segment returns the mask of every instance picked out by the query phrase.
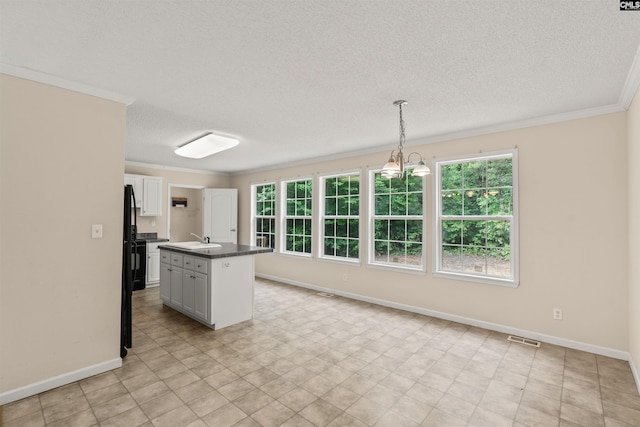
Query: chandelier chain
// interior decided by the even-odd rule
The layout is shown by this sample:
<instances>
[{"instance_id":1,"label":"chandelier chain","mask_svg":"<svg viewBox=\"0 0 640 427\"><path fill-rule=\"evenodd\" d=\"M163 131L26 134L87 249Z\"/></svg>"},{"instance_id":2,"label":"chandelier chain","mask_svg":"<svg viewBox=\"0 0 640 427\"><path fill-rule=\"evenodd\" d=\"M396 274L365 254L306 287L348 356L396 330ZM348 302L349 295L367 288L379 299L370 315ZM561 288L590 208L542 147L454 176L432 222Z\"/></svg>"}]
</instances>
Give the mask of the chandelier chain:
<instances>
[{"instance_id":1,"label":"chandelier chain","mask_svg":"<svg viewBox=\"0 0 640 427\"><path fill-rule=\"evenodd\" d=\"M403 147L405 140L405 123L403 117L403 111L402 109L403 103L398 103L399 109L399 118L400 128L399 143L398 148L400 151L404 148Z\"/></svg>"}]
</instances>

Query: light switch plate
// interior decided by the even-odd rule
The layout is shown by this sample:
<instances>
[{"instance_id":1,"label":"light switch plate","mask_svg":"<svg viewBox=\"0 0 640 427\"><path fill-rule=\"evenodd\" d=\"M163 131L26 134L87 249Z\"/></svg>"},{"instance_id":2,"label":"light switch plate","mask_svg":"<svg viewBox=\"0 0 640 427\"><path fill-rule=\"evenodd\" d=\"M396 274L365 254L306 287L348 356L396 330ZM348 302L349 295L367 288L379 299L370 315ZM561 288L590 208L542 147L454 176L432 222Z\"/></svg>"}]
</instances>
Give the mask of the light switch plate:
<instances>
[{"instance_id":1,"label":"light switch plate","mask_svg":"<svg viewBox=\"0 0 640 427\"><path fill-rule=\"evenodd\" d=\"M103 225L101 224L93 224L92 227L92 238L96 239L98 238L102 238L103 236Z\"/></svg>"}]
</instances>

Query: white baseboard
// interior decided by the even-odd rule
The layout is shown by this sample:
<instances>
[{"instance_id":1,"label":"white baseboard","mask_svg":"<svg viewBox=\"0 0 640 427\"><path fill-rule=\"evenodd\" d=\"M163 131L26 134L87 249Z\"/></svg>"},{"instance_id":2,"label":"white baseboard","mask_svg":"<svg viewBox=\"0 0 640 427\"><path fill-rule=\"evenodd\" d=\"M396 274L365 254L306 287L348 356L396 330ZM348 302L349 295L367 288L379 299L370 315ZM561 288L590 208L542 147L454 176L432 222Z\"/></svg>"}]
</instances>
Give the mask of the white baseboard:
<instances>
[{"instance_id":1,"label":"white baseboard","mask_svg":"<svg viewBox=\"0 0 640 427\"><path fill-rule=\"evenodd\" d=\"M631 361L630 354L627 352L591 344L553 336L503 325L437 311L393 302L350 293L269 275L261 274L256 273L256 277L272 280L321 292L325 292L348 298L415 313L478 327L507 334L516 335L556 345L583 351L627 361ZM636 384L640 386L640 379L634 370L634 376L636 380Z\"/></svg>"},{"instance_id":2,"label":"white baseboard","mask_svg":"<svg viewBox=\"0 0 640 427\"><path fill-rule=\"evenodd\" d=\"M632 357L630 355L629 360L630 368L631 368L635 381L639 394L640 392L640 376L636 368Z\"/></svg>"},{"instance_id":3,"label":"white baseboard","mask_svg":"<svg viewBox=\"0 0 640 427\"><path fill-rule=\"evenodd\" d=\"M122 358L117 358L60 375L15 389L0 393L0 405L4 405L40 393L99 374L118 368L122 366Z\"/></svg>"}]
</instances>

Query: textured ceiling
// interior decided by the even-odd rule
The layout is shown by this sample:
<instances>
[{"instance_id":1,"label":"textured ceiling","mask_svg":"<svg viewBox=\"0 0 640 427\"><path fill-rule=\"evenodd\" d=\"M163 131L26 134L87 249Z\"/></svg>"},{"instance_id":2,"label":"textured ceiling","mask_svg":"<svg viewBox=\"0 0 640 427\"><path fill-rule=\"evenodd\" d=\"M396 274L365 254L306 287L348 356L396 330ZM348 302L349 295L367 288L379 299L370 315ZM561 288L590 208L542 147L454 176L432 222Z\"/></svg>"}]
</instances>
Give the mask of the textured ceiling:
<instances>
[{"instance_id":1,"label":"textured ceiling","mask_svg":"<svg viewBox=\"0 0 640 427\"><path fill-rule=\"evenodd\" d=\"M637 89L640 36L640 12L620 11L618 0L556 1L426 1L241 0L225 1L114 1L96 0L62 1L0 0L0 63L27 69L136 98L127 111L126 160L169 166L229 173L354 152L391 149L398 143L398 115L392 101L406 98L405 115L408 145L547 117L591 111L623 110L630 91ZM184 159L173 154L174 147L210 131L240 138L240 146L201 160Z\"/></svg>"}]
</instances>

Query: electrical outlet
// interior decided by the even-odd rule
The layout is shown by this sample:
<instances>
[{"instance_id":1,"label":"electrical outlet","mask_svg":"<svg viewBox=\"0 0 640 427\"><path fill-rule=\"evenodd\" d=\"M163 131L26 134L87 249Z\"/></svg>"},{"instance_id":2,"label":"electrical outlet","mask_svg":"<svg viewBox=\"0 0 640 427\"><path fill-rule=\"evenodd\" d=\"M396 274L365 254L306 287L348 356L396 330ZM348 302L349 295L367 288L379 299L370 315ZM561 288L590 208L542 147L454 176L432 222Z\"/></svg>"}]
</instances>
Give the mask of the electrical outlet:
<instances>
[{"instance_id":1,"label":"electrical outlet","mask_svg":"<svg viewBox=\"0 0 640 427\"><path fill-rule=\"evenodd\" d=\"M562 311L562 309L558 308L554 308L553 311L553 318L556 320L562 320L563 316Z\"/></svg>"},{"instance_id":2,"label":"electrical outlet","mask_svg":"<svg viewBox=\"0 0 640 427\"><path fill-rule=\"evenodd\" d=\"M344 281L348 281L348 275L347 273L343 273L342 276L342 280Z\"/></svg>"}]
</instances>

